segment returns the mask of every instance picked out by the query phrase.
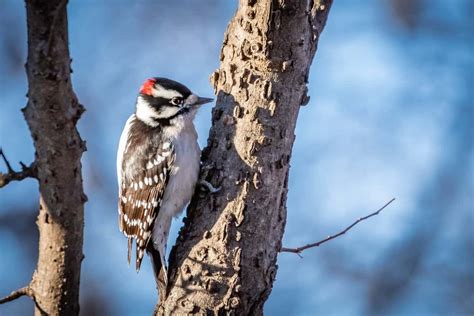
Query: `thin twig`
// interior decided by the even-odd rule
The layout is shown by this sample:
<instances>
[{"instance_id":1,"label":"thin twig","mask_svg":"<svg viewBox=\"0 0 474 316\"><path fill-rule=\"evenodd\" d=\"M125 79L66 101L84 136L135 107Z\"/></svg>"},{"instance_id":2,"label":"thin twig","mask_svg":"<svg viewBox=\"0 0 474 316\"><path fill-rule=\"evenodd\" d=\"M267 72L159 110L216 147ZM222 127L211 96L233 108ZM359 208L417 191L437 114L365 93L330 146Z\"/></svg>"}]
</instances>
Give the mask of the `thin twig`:
<instances>
[{"instance_id":1,"label":"thin twig","mask_svg":"<svg viewBox=\"0 0 474 316\"><path fill-rule=\"evenodd\" d=\"M288 252L295 253L302 258L301 253L302 252L307 249L315 247L319 247L320 245L340 236L343 235L355 226L360 222L365 220L376 215L377 215L396 199L394 198L393 198L383 206L376 211L366 216L362 217L358 219L353 223L342 231L336 234L332 235L331 235L324 239L317 242L294 248L288 248L282 247L280 251L281 252Z\"/></svg>"},{"instance_id":2,"label":"thin twig","mask_svg":"<svg viewBox=\"0 0 474 316\"><path fill-rule=\"evenodd\" d=\"M30 166L26 166L24 163L20 162L22 169L21 171L14 171L4 153L0 147L0 155L4 161L7 168L7 173L0 173L0 188L6 186L9 182L14 181L20 181L26 178L37 178L36 162L32 162Z\"/></svg>"},{"instance_id":3,"label":"thin twig","mask_svg":"<svg viewBox=\"0 0 474 316\"><path fill-rule=\"evenodd\" d=\"M40 306L36 298L35 293L32 288L28 285L13 292L5 297L0 299L0 305L9 302L13 301L23 296L27 296L31 298L33 301L36 307L40 312L41 315L47 315L46 311Z\"/></svg>"},{"instance_id":4,"label":"thin twig","mask_svg":"<svg viewBox=\"0 0 474 316\"><path fill-rule=\"evenodd\" d=\"M0 304L3 304L14 300L19 298L23 296L28 296L35 300L33 291L32 290L29 286L26 286L24 287L12 292L11 294L6 296L6 297L0 299Z\"/></svg>"},{"instance_id":5,"label":"thin twig","mask_svg":"<svg viewBox=\"0 0 474 316\"><path fill-rule=\"evenodd\" d=\"M9 162L4 154L3 150L4 149L0 148L0 155L3 159L7 167L8 174L9 173L13 173L14 171L11 166Z\"/></svg>"}]
</instances>

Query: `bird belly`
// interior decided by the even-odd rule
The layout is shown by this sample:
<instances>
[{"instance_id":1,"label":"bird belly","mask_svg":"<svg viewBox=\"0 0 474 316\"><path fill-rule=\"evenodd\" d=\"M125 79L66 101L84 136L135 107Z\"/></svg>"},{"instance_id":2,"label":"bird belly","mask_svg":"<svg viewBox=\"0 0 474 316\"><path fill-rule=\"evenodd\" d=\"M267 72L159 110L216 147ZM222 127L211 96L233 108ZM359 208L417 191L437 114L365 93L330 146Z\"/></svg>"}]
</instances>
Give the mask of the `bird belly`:
<instances>
[{"instance_id":1,"label":"bird belly","mask_svg":"<svg viewBox=\"0 0 474 316\"><path fill-rule=\"evenodd\" d=\"M200 150L196 140L196 136L191 133L188 137L184 135L180 137L180 142L173 142L175 150L176 157L171 171L170 178L165 190L159 212L155 221L152 235L155 247L163 254L166 250L167 239L172 218L178 216L189 202L192 197L198 179L200 166Z\"/></svg>"}]
</instances>

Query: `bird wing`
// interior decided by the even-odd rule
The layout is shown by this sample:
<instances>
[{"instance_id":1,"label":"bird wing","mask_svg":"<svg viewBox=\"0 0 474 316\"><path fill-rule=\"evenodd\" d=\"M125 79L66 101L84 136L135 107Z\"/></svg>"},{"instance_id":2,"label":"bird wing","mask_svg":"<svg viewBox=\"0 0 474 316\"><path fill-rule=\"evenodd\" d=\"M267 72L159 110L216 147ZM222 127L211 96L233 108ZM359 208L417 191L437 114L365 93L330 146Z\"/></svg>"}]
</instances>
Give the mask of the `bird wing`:
<instances>
[{"instance_id":1,"label":"bird wing","mask_svg":"<svg viewBox=\"0 0 474 316\"><path fill-rule=\"evenodd\" d=\"M128 261L130 261L133 240L136 240L136 269L139 271L144 252L151 237L154 221L159 211L161 202L175 157L174 147L171 142L164 142L162 146L155 148L148 153L142 154L141 162L134 162L135 165L145 166L142 168L132 168L133 159L123 159L121 177L119 195L119 225L120 229L129 240L128 247Z\"/></svg>"},{"instance_id":2,"label":"bird wing","mask_svg":"<svg viewBox=\"0 0 474 316\"><path fill-rule=\"evenodd\" d=\"M117 172L117 177L118 183L119 195L121 194L122 180L122 173L124 153L126 152L130 130L131 127L136 118L135 114L132 114L127 120L121 135L119 142L117 154L117 166L116 164Z\"/></svg>"}]
</instances>

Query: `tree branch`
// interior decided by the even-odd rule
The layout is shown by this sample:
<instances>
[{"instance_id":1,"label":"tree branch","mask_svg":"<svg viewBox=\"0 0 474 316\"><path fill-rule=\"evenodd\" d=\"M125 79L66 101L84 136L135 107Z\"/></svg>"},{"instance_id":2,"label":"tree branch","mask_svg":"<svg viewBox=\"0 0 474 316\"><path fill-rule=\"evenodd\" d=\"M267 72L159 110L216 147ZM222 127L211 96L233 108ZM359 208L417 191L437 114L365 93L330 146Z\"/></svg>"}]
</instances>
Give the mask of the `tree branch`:
<instances>
[{"instance_id":1,"label":"tree branch","mask_svg":"<svg viewBox=\"0 0 474 316\"><path fill-rule=\"evenodd\" d=\"M0 147L0 155L4 161L7 168L7 173L0 173L0 188L6 186L9 182L14 181L20 181L26 178L37 178L36 162L32 162L30 166L26 166L24 163L20 162L22 169L21 171L14 171L6 157L2 149Z\"/></svg>"},{"instance_id":2,"label":"tree branch","mask_svg":"<svg viewBox=\"0 0 474 316\"><path fill-rule=\"evenodd\" d=\"M32 290L29 286L25 286L25 287L19 289L13 292L5 297L0 299L0 304L3 304L14 300L26 295L30 297L35 301L35 299L34 294Z\"/></svg>"},{"instance_id":3,"label":"tree branch","mask_svg":"<svg viewBox=\"0 0 474 316\"><path fill-rule=\"evenodd\" d=\"M280 251L281 252L288 252L295 253L301 257L300 253L307 249L315 247L318 247L324 243L325 243L342 235L343 235L359 223L369 218L379 214L384 209L396 199L394 198L393 198L389 201L383 206L376 211L366 216L362 217L358 219L342 231L336 234L328 236L328 237L324 239L317 242L294 248L288 248L282 247Z\"/></svg>"},{"instance_id":4,"label":"tree branch","mask_svg":"<svg viewBox=\"0 0 474 316\"><path fill-rule=\"evenodd\" d=\"M86 198L83 190L81 158L86 147L77 130L77 122L84 108L78 101L71 84L71 57L69 51L69 43L67 9L67 0L25 0L28 36L28 53L26 70L28 79L28 104L22 111L29 127L36 153L39 187L41 195L39 213L36 221L39 231L39 240L37 264L30 285L37 301L34 315L79 315L79 291L81 267L83 252L84 206Z\"/></svg>"},{"instance_id":5,"label":"tree branch","mask_svg":"<svg viewBox=\"0 0 474 316\"><path fill-rule=\"evenodd\" d=\"M10 294L5 297L0 299L0 305L9 302L13 301L23 296L27 296L31 298L33 301L36 307L40 312L41 315L45 315L47 314L41 306L39 305L37 300L33 289L29 285L14 291Z\"/></svg>"},{"instance_id":6,"label":"tree branch","mask_svg":"<svg viewBox=\"0 0 474 316\"><path fill-rule=\"evenodd\" d=\"M270 294L277 271L277 257L281 242L286 221L286 207L289 168L297 118L300 105L307 102L307 80L311 64L333 0L299 1L240 0L238 8L225 33L220 56L220 66L211 76L210 80L218 99L212 111L212 124L206 148L202 152L201 178L222 189L209 197L201 195L196 191L188 209L184 226L170 255L168 293L165 301L158 301L157 315L184 314L208 314L263 315L263 307Z\"/></svg>"}]
</instances>

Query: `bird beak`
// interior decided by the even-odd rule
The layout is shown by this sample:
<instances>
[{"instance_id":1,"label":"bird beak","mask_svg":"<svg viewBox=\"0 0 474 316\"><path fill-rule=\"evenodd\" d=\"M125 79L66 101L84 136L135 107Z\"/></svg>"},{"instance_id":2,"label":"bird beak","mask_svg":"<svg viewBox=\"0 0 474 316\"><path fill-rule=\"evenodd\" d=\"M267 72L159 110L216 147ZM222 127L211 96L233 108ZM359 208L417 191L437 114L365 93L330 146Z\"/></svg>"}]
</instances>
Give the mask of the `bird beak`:
<instances>
[{"instance_id":1,"label":"bird beak","mask_svg":"<svg viewBox=\"0 0 474 316\"><path fill-rule=\"evenodd\" d=\"M185 104L188 105L195 106L205 104L213 101L213 99L212 98L208 98L200 97L196 95L192 94L186 99Z\"/></svg>"},{"instance_id":2,"label":"bird beak","mask_svg":"<svg viewBox=\"0 0 474 316\"><path fill-rule=\"evenodd\" d=\"M196 105L200 105L212 102L213 100L213 98L210 98L198 97L197 101L193 104Z\"/></svg>"}]
</instances>

